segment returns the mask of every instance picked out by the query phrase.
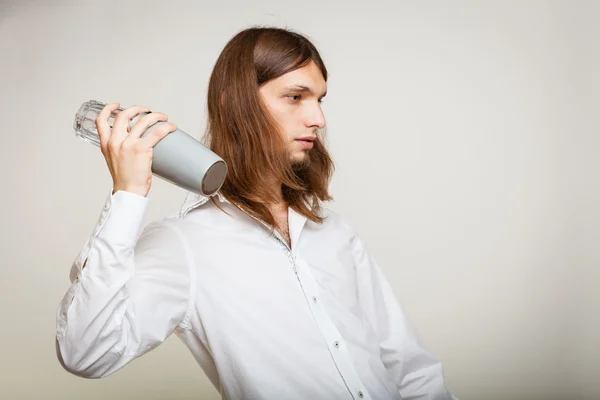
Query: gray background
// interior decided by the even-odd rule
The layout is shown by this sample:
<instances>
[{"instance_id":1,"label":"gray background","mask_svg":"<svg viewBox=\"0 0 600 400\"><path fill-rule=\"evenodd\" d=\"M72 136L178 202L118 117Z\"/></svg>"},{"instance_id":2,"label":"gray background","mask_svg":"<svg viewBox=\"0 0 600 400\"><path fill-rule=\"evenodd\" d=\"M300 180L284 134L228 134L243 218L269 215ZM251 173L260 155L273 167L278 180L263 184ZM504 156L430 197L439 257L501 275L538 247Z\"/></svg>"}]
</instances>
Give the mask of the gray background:
<instances>
[{"instance_id":1,"label":"gray background","mask_svg":"<svg viewBox=\"0 0 600 400\"><path fill-rule=\"evenodd\" d=\"M126 105L141 104L165 113L185 131L199 138L206 122L206 89L210 72L222 48L235 33L256 23L287 27L308 35L318 47L331 74L323 107L328 125L329 146L338 168L330 189L337 200L329 205L355 226L388 276L399 299L430 350L443 361L448 386L460 399L599 399L600 323L598 312L600 194L598 146L600 3L596 1L352 1L268 1L205 2L41 1L2 2L0 6L0 77L2 209L0 294L1 330L0 397L10 399L218 399L216 392L186 349L172 336L160 347L105 380L85 380L68 374L58 364L54 350L55 310L68 286L68 268L93 229L111 187L111 177L99 149L74 137L72 118L82 102L92 99ZM146 223L180 208L185 192L157 178L152 188Z\"/></svg>"}]
</instances>

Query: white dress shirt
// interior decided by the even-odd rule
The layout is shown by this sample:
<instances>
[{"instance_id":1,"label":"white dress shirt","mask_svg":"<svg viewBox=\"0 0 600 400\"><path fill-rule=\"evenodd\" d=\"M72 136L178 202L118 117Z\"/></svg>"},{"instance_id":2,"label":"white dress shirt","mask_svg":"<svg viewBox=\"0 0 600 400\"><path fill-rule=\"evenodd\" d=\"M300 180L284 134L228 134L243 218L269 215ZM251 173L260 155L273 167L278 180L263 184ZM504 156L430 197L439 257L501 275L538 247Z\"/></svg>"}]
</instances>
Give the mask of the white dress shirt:
<instances>
[{"instance_id":1,"label":"white dress shirt","mask_svg":"<svg viewBox=\"0 0 600 400\"><path fill-rule=\"evenodd\" d=\"M272 235L268 226L230 203L219 193L216 197L229 216L200 196L189 193L180 211L141 227L149 198L119 190L109 196L93 233L71 267L69 287L57 310L57 355L64 368L73 374L90 378L101 378L113 373L131 361L156 347L174 332L190 350L205 373L224 399L304 400L309 399L454 399L445 386L441 363L420 344L380 267L370 255L361 239L337 213L323 207L324 224L314 223L289 208L288 215L291 250L277 231Z\"/></svg>"}]
</instances>

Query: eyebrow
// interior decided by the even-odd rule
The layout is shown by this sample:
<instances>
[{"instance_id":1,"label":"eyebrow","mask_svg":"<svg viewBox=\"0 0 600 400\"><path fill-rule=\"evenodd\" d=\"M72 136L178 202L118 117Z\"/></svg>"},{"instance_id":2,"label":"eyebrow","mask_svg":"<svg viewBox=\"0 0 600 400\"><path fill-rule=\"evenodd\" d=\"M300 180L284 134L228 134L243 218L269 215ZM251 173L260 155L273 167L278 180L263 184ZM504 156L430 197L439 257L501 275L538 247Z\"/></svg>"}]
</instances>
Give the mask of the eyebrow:
<instances>
[{"instance_id":1,"label":"eyebrow","mask_svg":"<svg viewBox=\"0 0 600 400\"><path fill-rule=\"evenodd\" d=\"M312 90L308 87L303 85L293 85L283 88L286 90L293 90L301 92L307 92L311 94L313 94ZM326 91L319 97L324 97L327 93L327 89Z\"/></svg>"}]
</instances>

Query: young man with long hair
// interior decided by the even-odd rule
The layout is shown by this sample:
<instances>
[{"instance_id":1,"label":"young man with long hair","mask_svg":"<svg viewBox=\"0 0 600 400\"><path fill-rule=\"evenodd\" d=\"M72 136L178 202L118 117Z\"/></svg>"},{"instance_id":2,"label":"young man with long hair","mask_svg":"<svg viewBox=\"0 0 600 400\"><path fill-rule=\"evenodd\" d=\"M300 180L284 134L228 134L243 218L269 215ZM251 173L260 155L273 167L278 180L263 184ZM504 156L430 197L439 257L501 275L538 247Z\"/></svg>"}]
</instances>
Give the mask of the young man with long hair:
<instances>
[{"instance_id":1,"label":"young man with long hair","mask_svg":"<svg viewBox=\"0 0 600 400\"><path fill-rule=\"evenodd\" d=\"M208 121L204 144L228 163L228 176L217 194L209 198L189 193L180 211L142 227L151 183L152 146L177 127L168 122L142 138L148 126L168 118L160 112L147 113L130 130L127 123L146 108L136 105L118 113L111 130L106 119L120 104L107 104L96 121L102 150L113 179L113 187L94 232L71 267L71 285L57 309L57 354L64 368L77 375L92 378L106 377L159 345L173 332L185 343L217 390L227 399L453 399L445 386L441 364L420 343L379 266L369 254L363 241L340 215L322 206L321 202L332 200L327 188L335 166L324 144L325 120L320 104L327 91L327 70L316 48L306 37L288 29L255 27L238 32L225 46L214 67L208 86Z\"/></svg>"}]
</instances>

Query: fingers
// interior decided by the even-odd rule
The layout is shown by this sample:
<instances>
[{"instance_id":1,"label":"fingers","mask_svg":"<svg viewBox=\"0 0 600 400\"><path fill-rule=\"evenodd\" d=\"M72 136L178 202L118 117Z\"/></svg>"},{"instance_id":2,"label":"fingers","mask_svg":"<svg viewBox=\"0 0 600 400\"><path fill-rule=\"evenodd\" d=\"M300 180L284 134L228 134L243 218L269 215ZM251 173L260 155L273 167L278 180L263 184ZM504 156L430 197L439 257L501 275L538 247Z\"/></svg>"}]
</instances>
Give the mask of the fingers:
<instances>
[{"instance_id":1,"label":"fingers","mask_svg":"<svg viewBox=\"0 0 600 400\"><path fill-rule=\"evenodd\" d=\"M170 133L177 129L177 125L175 123L167 122L149 131L148 134L142 138L138 140L140 146L145 149L153 147L161 140Z\"/></svg>"},{"instance_id":2,"label":"fingers","mask_svg":"<svg viewBox=\"0 0 600 400\"><path fill-rule=\"evenodd\" d=\"M168 116L162 113L158 112L152 112L152 113L145 115L139 119L129 133L126 140L133 140L137 139L142 136L145 131L152 125L160 121L167 121Z\"/></svg>"},{"instance_id":3,"label":"fingers","mask_svg":"<svg viewBox=\"0 0 600 400\"><path fill-rule=\"evenodd\" d=\"M96 124L102 152L105 156L118 152L121 147L125 146L129 148L148 149L155 145L167 135L177 129L177 125L173 123L167 122L168 116L159 112L152 112L139 118L131 131L128 131L130 120L140 113L149 112L148 108L139 105L130 107L117 113L112 126L112 130L108 120L113 112L118 110L120 103L114 103L105 105L96 119ZM151 130L147 135L140 139L149 127L158 122L166 122Z\"/></svg>"},{"instance_id":4,"label":"fingers","mask_svg":"<svg viewBox=\"0 0 600 400\"><path fill-rule=\"evenodd\" d=\"M111 135L111 128L108 122L108 119L113 112L119 108L120 103L112 103L104 106L104 107L98 115L95 121L100 143L100 145L103 155L107 149L108 141Z\"/></svg>"},{"instance_id":5,"label":"fingers","mask_svg":"<svg viewBox=\"0 0 600 400\"><path fill-rule=\"evenodd\" d=\"M128 108L118 113L113 124L113 127L111 136L110 141L115 143L115 145L119 145L125 140L129 133L128 127L130 120L140 113L150 111L147 107L144 107L139 105L135 105Z\"/></svg>"}]
</instances>

